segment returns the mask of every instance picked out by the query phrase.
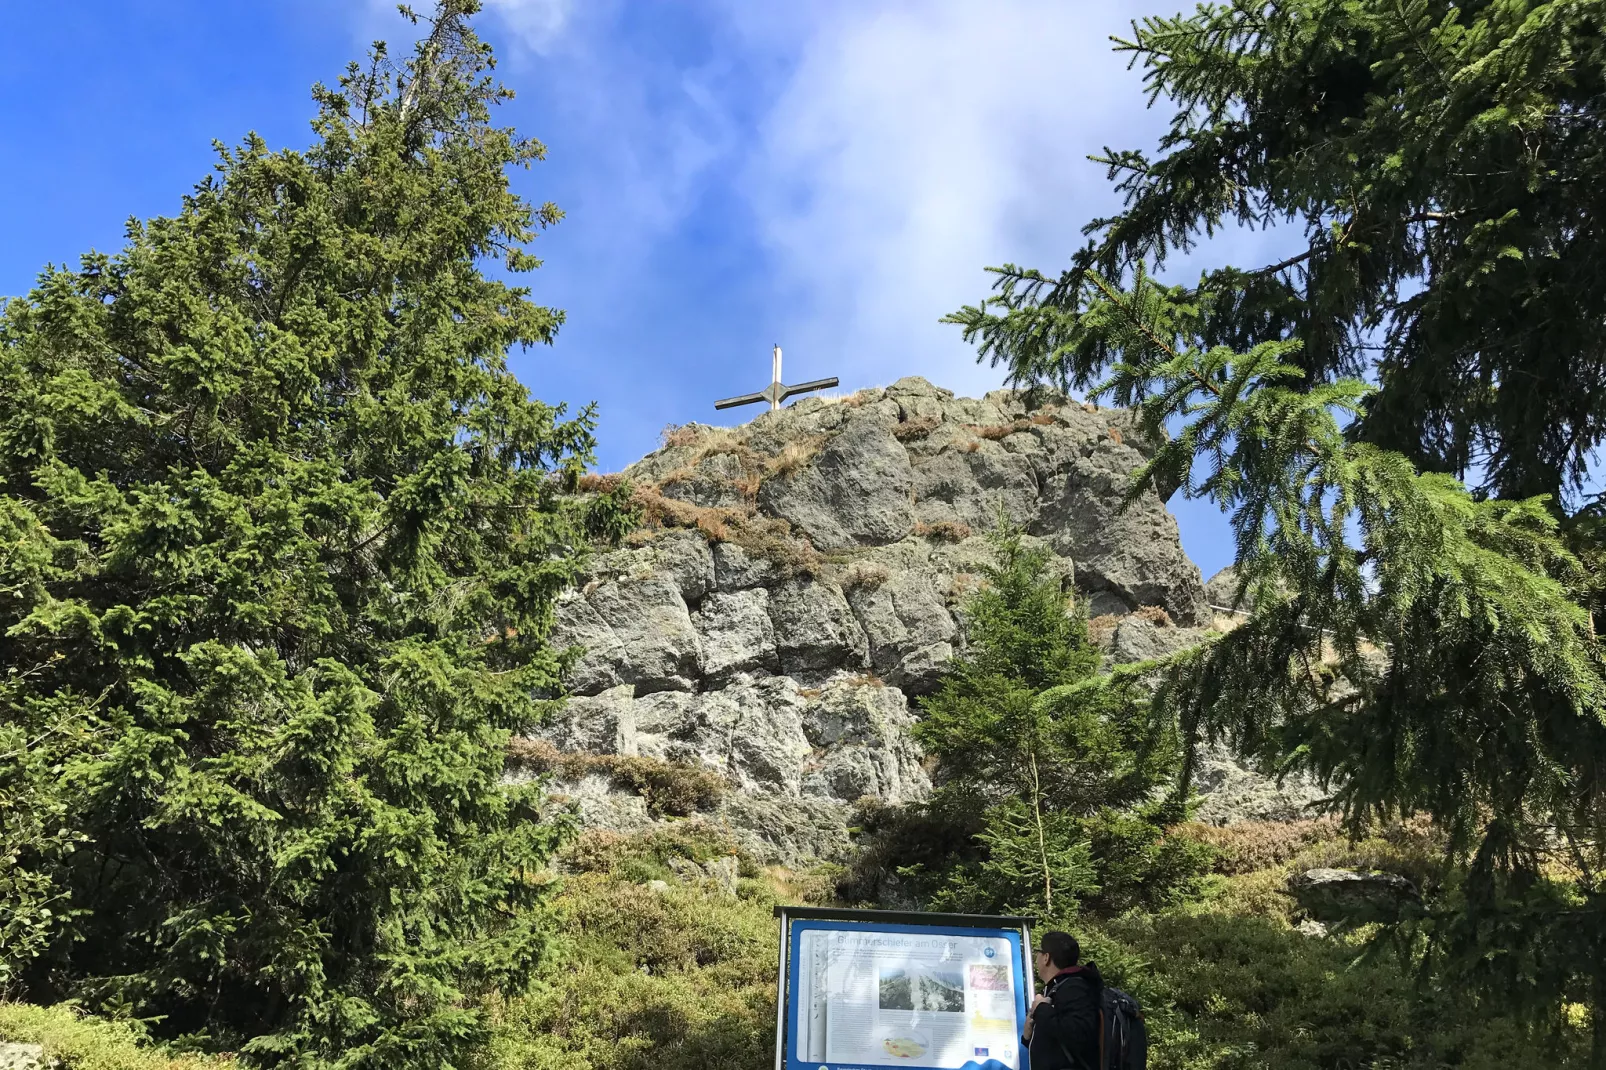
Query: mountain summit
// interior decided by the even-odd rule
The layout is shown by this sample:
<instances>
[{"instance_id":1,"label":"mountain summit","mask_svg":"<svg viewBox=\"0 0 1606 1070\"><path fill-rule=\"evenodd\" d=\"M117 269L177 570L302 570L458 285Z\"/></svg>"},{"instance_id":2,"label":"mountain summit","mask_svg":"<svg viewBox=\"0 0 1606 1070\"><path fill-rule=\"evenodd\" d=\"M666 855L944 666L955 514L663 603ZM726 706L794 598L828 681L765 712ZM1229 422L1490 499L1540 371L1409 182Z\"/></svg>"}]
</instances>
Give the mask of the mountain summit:
<instances>
[{"instance_id":1,"label":"mountain summit","mask_svg":"<svg viewBox=\"0 0 1606 1070\"><path fill-rule=\"evenodd\" d=\"M1181 548L1176 522L1158 495L1148 491L1123 511L1120 504L1149 449L1131 412L1085 405L1053 391L994 391L979 399L961 398L918 377L839 398L811 398L730 429L691 424L666 431L664 446L615 477L591 477L598 486L629 478L645 525L595 562L588 581L559 604L556 643L585 648L569 677L572 697L540 739L521 749L529 764L554 772L588 824L630 831L669 813L709 809L760 859L791 863L846 854L852 805L867 798L895 804L924 798L932 774L907 729L919 715L914 699L933 690L961 640L960 615L993 548L984 535L1004 520L1054 551L1063 581L1087 603L1094 633L1121 662L1185 646L1215 621L1199 572ZM1310 793L1276 791L1218 753L1200 767L1207 819L1290 816ZM724 779L726 791L686 791L701 773Z\"/></svg>"}]
</instances>

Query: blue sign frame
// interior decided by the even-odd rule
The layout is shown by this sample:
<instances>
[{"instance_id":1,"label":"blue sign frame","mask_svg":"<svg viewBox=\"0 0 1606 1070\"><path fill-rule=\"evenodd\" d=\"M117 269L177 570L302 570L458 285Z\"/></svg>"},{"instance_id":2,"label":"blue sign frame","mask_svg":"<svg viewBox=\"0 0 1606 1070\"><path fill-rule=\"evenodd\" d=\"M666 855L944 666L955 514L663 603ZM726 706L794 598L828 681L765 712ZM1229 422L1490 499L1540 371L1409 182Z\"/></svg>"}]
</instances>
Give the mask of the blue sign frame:
<instances>
[{"instance_id":1,"label":"blue sign frame","mask_svg":"<svg viewBox=\"0 0 1606 1070\"><path fill-rule=\"evenodd\" d=\"M782 915L784 923L789 922L789 931L783 934L787 965L784 991L778 994L782 1009L782 1025L785 1031L785 1070L871 1070L875 1068L896 1066L912 1070L941 1070L934 1067L908 1063L837 1063L800 1060L796 1049L800 1032L798 1019L801 1009L793 1003L792 994L798 991L802 935L808 931L847 931L993 938L1006 940L1011 948L1010 961L1016 998L1017 1048L1016 1068L1029 1070L1029 1054L1024 1046L1019 1045L1019 1029L1024 1025L1028 998L1034 990L1026 972L1021 929L952 925L930 925L811 919L803 917L788 920ZM1007 1064L997 1059L967 1061L959 1070L1007 1070Z\"/></svg>"}]
</instances>

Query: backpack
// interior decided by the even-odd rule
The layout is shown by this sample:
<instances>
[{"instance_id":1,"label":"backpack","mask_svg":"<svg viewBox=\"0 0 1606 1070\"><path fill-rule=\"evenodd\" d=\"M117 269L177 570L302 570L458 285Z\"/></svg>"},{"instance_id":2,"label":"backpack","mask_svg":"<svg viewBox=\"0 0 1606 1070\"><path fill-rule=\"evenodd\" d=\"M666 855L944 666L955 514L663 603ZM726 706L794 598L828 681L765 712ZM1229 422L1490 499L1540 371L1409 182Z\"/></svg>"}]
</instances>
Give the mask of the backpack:
<instances>
[{"instance_id":1,"label":"backpack","mask_svg":"<svg viewBox=\"0 0 1606 1070\"><path fill-rule=\"evenodd\" d=\"M1128 993L1105 985L1102 991L1099 1019L1099 1049L1098 1066L1089 1068L1062 1046L1061 1051L1073 1065L1079 1065L1089 1070L1146 1070L1148 1046L1146 1023L1139 1004Z\"/></svg>"},{"instance_id":2,"label":"backpack","mask_svg":"<svg viewBox=\"0 0 1606 1070\"><path fill-rule=\"evenodd\" d=\"M1147 1029L1143 1013L1137 1001L1121 990L1106 986L1103 990L1100 1012L1100 1070L1146 1070L1148 1047Z\"/></svg>"}]
</instances>

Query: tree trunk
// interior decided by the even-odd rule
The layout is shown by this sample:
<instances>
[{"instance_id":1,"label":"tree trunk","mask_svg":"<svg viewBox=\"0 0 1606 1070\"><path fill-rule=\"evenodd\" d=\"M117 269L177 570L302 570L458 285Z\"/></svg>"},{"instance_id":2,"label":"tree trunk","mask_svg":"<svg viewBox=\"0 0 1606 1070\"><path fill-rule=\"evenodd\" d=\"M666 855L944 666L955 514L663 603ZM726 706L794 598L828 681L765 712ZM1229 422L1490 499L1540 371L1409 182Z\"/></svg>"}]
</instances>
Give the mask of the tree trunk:
<instances>
[{"instance_id":1,"label":"tree trunk","mask_svg":"<svg viewBox=\"0 0 1606 1070\"><path fill-rule=\"evenodd\" d=\"M1033 808L1043 874L1045 898L1045 915L1052 915L1052 877L1046 850L1046 841L1043 823L1041 789L1037 762L1034 749L1030 754L1030 764L1033 782Z\"/></svg>"}]
</instances>

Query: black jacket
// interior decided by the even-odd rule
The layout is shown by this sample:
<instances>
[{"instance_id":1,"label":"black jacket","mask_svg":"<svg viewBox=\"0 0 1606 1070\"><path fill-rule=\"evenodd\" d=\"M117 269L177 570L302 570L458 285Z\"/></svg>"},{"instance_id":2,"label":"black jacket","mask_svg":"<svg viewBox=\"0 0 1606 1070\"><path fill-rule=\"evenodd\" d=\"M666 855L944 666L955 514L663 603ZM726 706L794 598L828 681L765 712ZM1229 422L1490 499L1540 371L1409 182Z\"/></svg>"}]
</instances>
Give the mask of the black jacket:
<instances>
[{"instance_id":1,"label":"black jacket","mask_svg":"<svg viewBox=\"0 0 1606 1070\"><path fill-rule=\"evenodd\" d=\"M1096 965L1088 963L1059 974L1048 982L1043 993L1050 1002L1039 1006L1033 1013L1033 1035L1029 1049L1031 1070L1099 1070L1099 1013L1104 985Z\"/></svg>"}]
</instances>

